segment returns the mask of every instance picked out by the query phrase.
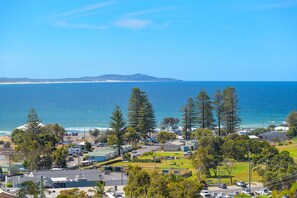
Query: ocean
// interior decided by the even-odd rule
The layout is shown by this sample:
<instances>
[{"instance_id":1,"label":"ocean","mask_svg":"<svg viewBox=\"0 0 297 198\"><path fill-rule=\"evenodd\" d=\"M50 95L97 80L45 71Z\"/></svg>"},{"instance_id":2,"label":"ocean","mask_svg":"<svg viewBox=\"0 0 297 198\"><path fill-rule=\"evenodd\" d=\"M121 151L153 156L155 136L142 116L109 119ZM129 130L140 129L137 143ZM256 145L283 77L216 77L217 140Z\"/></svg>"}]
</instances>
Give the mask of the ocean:
<instances>
[{"instance_id":1,"label":"ocean","mask_svg":"<svg viewBox=\"0 0 297 198\"><path fill-rule=\"evenodd\" d=\"M31 108L35 109L43 123L58 123L69 130L88 130L95 127L100 128L108 127L111 115L116 105L120 106L126 119L127 115L128 102L132 88L137 87L146 92L150 100L153 105L158 123L165 117L174 117L181 118L180 108L185 104L188 97L195 97L201 89L205 89L212 98L216 89L223 89L231 85L236 89L239 101L239 111L242 122L241 127L265 127L271 124L279 124L283 122L290 111L297 110L297 82L109 82L101 82L99 83L81 83L47 84L0 84L0 131L4 132L8 132L26 122L26 116Z\"/></svg>"}]
</instances>

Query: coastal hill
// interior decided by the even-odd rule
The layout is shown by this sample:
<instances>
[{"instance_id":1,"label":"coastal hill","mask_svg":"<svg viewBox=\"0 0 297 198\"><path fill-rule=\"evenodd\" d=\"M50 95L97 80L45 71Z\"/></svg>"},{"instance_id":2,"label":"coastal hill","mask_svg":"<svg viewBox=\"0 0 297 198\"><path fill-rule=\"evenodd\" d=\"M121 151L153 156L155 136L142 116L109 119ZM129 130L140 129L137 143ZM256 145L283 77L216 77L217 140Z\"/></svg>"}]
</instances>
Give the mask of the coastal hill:
<instances>
[{"instance_id":1,"label":"coastal hill","mask_svg":"<svg viewBox=\"0 0 297 198\"><path fill-rule=\"evenodd\" d=\"M129 75L109 74L93 77L89 77L71 78L51 79L40 79L20 78L0 78L0 83L48 83L69 82L119 82L166 82L181 81L181 80L170 78L159 78L142 74L138 73L137 74Z\"/></svg>"}]
</instances>

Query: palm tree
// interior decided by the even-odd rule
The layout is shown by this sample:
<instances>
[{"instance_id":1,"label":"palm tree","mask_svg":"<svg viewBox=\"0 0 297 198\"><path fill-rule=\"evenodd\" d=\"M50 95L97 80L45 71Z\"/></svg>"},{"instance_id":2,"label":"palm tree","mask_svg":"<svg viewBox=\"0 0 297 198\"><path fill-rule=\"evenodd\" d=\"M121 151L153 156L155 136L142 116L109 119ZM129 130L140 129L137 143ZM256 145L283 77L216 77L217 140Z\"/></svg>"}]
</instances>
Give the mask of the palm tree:
<instances>
[{"instance_id":1,"label":"palm tree","mask_svg":"<svg viewBox=\"0 0 297 198\"><path fill-rule=\"evenodd\" d=\"M168 175L166 175L166 180L170 183L178 183L182 181L183 181L183 177L182 176L171 173Z\"/></svg>"}]
</instances>

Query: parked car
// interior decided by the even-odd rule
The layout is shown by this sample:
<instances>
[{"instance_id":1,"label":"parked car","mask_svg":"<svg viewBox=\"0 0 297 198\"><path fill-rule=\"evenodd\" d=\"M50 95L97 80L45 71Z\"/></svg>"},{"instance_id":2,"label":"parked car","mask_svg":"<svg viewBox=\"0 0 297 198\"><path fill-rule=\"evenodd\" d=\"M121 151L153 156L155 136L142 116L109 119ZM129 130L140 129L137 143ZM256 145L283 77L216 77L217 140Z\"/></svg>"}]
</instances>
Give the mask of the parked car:
<instances>
[{"instance_id":1,"label":"parked car","mask_svg":"<svg viewBox=\"0 0 297 198\"><path fill-rule=\"evenodd\" d=\"M68 156L68 162L73 161L74 161L74 157L70 156L69 158Z\"/></svg>"},{"instance_id":2,"label":"parked car","mask_svg":"<svg viewBox=\"0 0 297 198\"><path fill-rule=\"evenodd\" d=\"M0 174L0 181L5 181L5 175L4 174Z\"/></svg>"},{"instance_id":3,"label":"parked car","mask_svg":"<svg viewBox=\"0 0 297 198\"><path fill-rule=\"evenodd\" d=\"M25 167L21 167L20 166L19 171L23 173L27 172L27 169L23 168Z\"/></svg>"},{"instance_id":4,"label":"parked car","mask_svg":"<svg viewBox=\"0 0 297 198\"><path fill-rule=\"evenodd\" d=\"M218 187L223 189L227 189L227 184L219 184Z\"/></svg>"},{"instance_id":5,"label":"parked car","mask_svg":"<svg viewBox=\"0 0 297 198\"><path fill-rule=\"evenodd\" d=\"M271 194L269 190L267 189L258 189L260 190L256 190L255 192L260 195L270 195Z\"/></svg>"},{"instance_id":6,"label":"parked car","mask_svg":"<svg viewBox=\"0 0 297 198\"><path fill-rule=\"evenodd\" d=\"M226 195L224 193L218 193L215 198L222 198Z\"/></svg>"},{"instance_id":7,"label":"parked car","mask_svg":"<svg viewBox=\"0 0 297 198\"><path fill-rule=\"evenodd\" d=\"M250 195L251 194L251 190L248 188L243 188L242 193L245 194Z\"/></svg>"},{"instance_id":8,"label":"parked car","mask_svg":"<svg viewBox=\"0 0 297 198\"><path fill-rule=\"evenodd\" d=\"M65 169L61 168L58 168L56 167L49 170L54 171L61 171Z\"/></svg>"},{"instance_id":9,"label":"parked car","mask_svg":"<svg viewBox=\"0 0 297 198\"><path fill-rule=\"evenodd\" d=\"M104 143L99 143L95 146L100 147L104 147L108 144Z\"/></svg>"},{"instance_id":10,"label":"parked car","mask_svg":"<svg viewBox=\"0 0 297 198\"><path fill-rule=\"evenodd\" d=\"M89 160L85 160L81 162L80 165L83 166L89 166L93 164L93 162Z\"/></svg>"},{"instance_id":11,"label":"parked car","mask_svg":"<svg viewBox=\"0 0 297 198\"><path fill-rule=\"evenodd\" d=\"M202 190L200 194L202 197L206 197L210 198L211 196L211 194L206 190Z\"/></svg>"},{"instance_id":12,"label":"parked car","mask_svg":"<svg viewBox=\"0 0 297 198\"><path fill-rule=\"evenodd\" d=\"M229 193L230 196L233 197L240 194L238 191L233 192Z\"/></svg>"},{"instance_id":13,"label":"parked car","mask_svg":"<svg viewBox=\"0 0 297 198\"><path fill-rule=\"evenodd\" d=\"M235 186L236 185L240 187L246 187L248 185L243 181L239 181L235 182Z\"/></svg>"}]
</instances>

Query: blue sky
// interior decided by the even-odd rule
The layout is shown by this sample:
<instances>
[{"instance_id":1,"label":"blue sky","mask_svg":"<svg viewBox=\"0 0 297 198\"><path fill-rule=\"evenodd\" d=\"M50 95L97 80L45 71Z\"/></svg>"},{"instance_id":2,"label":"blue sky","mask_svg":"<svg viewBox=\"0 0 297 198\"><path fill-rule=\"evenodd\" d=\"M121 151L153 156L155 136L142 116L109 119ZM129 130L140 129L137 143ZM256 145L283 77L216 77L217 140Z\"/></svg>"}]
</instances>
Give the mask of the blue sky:
<instances>
[{"instance_id":1,"label":"blue sky","mask_svg":"<svg viewBox=\"0 0 297 198\"><path fill-rule=\"evenodd\" d=\"M185 80L232 81L242 80L263 81L267 80L286 81L297 81L297 0L251 0L247 1L229 0L210 0L206 1L190 0L114 0L107 1L91 0L78 1L70 0L53 0L49 1L31 0L0 0L0 77L62 78L67 77L95 76L105 74L128 74L141 73L161 77L171 77Z\"/></svg>"}]
</instances>

